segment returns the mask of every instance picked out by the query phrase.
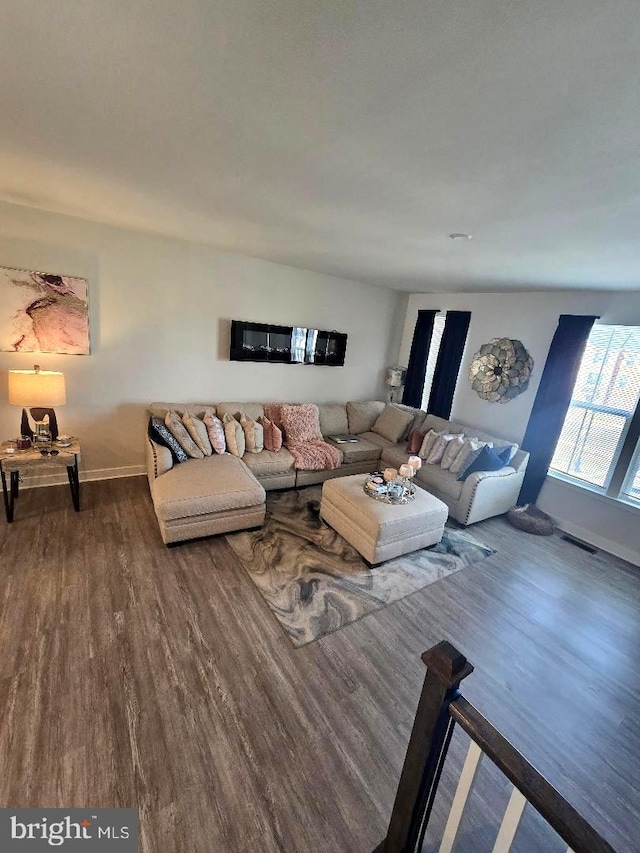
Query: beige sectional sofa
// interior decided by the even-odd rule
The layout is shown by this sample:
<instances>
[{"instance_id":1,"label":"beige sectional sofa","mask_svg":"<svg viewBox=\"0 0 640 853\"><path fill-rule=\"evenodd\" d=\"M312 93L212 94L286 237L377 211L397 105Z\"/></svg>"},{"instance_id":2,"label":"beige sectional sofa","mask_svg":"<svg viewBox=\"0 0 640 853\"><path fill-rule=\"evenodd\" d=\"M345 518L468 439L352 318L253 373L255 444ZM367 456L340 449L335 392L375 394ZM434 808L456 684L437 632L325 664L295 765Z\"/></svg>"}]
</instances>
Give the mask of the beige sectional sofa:
<instances>
[{"instance_id":1,"label":"beige sectional sofa","mask_svg":"<svg viewBox=\"0 0 640 853\"><path fill-rule=\"evenodd\" d=\"M504 513L512 506L516 504L530 455L525 451L518 449L508 465L499 471L471 473L464 481L457 480L457 475L436 465L425 465L417 472L415 482L448 505L451 516L461 524L468 525ZM442 419L433 415L427 415L421 430L432 430L476 437L482 441L490 442L498 449L513 443L479 431L470 426ZM396 468L408 459L404 445L394 445L379 436L375 440L384 442L381 452L381 461Z\"/></svg>"},{"instance_id":2,"label":"beige sectional sofa","mask_svg":"<svg viewBox=\"0 0 640 853\"><path fill-rule=\"evenodd\" d=\"M337 445L340 456L340 467L334 470L308 471L295 469L293 457L285 447L276 452L245 453L242 459L229 454L208 456L174 465L170 451L146 437L146 463L152 499L163 541L168 544L203 536L260 526L264 522L266 491L304 486L322 482L329 478L370 472L385 464L397 467L409 457L406 451L407 437L412 429L445 429L493 441L496 447L509 443L479 433L475 430L436 418L420 410L392 404L412 416L397 443L372 429L388 404L381 401L318 404L321 431L324 437L350 433L358 436L358 442ZM464 525L504 512L516 502L529 455L519 450L508 467L498 472L472 474L464 483L438 465L424 465L417 474L416 483L448 504L451 516ZM170 409L182 415L186 410L197 416L206 411L215 411L220 418L227 414L239 419L241 411L255 420L264 414L263 404L256 402L223 402L215 404L153 403L149 409L149 415L163 418Z\"/></svg>"}]
</instances>

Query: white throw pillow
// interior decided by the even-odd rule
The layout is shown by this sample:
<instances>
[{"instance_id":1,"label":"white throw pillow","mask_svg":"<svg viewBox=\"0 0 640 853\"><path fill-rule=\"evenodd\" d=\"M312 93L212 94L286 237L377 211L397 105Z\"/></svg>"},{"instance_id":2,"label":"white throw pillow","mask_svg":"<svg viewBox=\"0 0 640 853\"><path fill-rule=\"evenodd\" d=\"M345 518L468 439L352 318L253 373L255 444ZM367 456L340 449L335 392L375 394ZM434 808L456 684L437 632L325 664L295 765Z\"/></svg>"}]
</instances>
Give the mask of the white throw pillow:
<instances>
[{"instance_id":1,"label":"white throw pillow","mask_svg":"<svg viewBox=\"0 0 640 853\"><path fill-rule=\"evenodd\" d=\"M464 444L464 435L456 435L452 440L447 443L441 462L442 469L449 470Z\"/></svg>"},{"instance_id":2,"label":"white throw pillow","mask_svg":"<svg viewBox=\"0 0 640 853\"><path fill-rule=\"evenodd\" d=\"M493 443L479 440L477 437L471 437L464 440L463 445L459 452L451 464L449 469L452 473L459 474L471 453L485 446L493 447Z\"/></svg>"},{"instance_id":3,"label":"white throw pillow","mask_svg":"<svg viewBox=\"0 0 640 853\"><path fill-rule=\"evenodd\" d=\"M445 433L440 435L434 444L427 458L427 464L440 464L442 460L448 444L456 438L456 434Z\"/></svg>"},{"instance_id":4,"label":"white throw pillow","mask_svg":"<svg viewBox=\"0 0 640 853\"><path fill-rule=\"evenodd\" d=\"M418 454L422 459L426 460L428 457L437 439L445 433L442 432L438 432L432 429L430 429L425 435Z\"/></svg>"},{"instance_id":5,"label":"white throw pillow","mask_svg":"<svg viewBox=\"0 0 640 853\"><path fill-rule=\"evenodd\" d=\"M229 414L225 413L222 420L224 429L227 450L233 455L241 458L245 452L245 436L241 424Z\"/></svg>"},{"instance_id":6,"label":"white throw pillow","mask_svg":"<svg viewBox=\"0 0 640 853\"><path fill-rule=\"evenodd\" d=\"M245 436L245 452L254 453L260 453L264 447L264 430L262 424L253 420L246 413L241 413L240 422L242 428Z\"/></svg>"}]
</instances>

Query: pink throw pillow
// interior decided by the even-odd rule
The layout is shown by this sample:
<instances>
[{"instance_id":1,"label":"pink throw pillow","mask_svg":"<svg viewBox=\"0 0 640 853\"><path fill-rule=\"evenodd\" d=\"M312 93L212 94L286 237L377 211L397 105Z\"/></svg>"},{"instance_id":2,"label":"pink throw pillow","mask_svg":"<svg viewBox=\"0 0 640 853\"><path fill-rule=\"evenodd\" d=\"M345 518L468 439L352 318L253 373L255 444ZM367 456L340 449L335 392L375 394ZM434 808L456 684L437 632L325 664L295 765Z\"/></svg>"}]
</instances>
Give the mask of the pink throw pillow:
<instances>
[{"instance_id":1,"label":"pink throw pillow","mask_svg":"<svg viewBox=\"0 0 640 853\"><path fill-rule=\"evenodd\" d=\"M226 441L224 429L222 421L216 416L208 412L204 415L202 419L207 428L208 437L214 451L219 454L224 454L226 451Z\"/></svg>"},{"instance_id":2,"label":"pink throw pillow","mask_svg":"<svg viewBox=\"0 0 640 853\"><path fill-rule=\"evenodd\" d=\"M406 452L411 455L418 454L422 445L426 432L414 428L410 433L406 449Z\"/></svg>"},{"instance_id":3,"label":"pink throw pillow","mask_svg":"<svg viewBox=\"0 0 640 853\"><path fill-rule=\"evenodd\" d=\"M323 442L319 422L319 410L316 404L305 404L295 405L283 404L281 411L282 422L287 444L295 444L309 442Z\"/></svg>"},{"instance_id":4,"label":"pink throw pillow","mask_svg":"<svg viewBox=\"0 0 640 853\"><path fill-rule=\"evenodd\" d=\"M280 450L282 446L282 431L277 427L275 423L266 417L262 416L258 419L263 428L264 432L264 449L268 451L276 452Z\"/></svg>"},{"instance_id":5,"label":"pink throw pillow","mask_svg":"<svg viewBox=\"0 0 640 853\"><path fill-rule=\"evenodd\" d=\"M272 421L278 429L283 430L282 417L282 409L285 404L281 403L265 403L263 408L264 410L264 417Z\"/></svg>"},{"instance_id":6,"label":"pink throw pillow","mask_svg":"<svg viewBox=\"0 0 640 853\"><path fill-rule=\"evenodd\" d=\"M443 434L438 438L429 454L427 460L427 464L440 464L448 443L458 437L454 434Z\"/></svg>"}]
</instances>

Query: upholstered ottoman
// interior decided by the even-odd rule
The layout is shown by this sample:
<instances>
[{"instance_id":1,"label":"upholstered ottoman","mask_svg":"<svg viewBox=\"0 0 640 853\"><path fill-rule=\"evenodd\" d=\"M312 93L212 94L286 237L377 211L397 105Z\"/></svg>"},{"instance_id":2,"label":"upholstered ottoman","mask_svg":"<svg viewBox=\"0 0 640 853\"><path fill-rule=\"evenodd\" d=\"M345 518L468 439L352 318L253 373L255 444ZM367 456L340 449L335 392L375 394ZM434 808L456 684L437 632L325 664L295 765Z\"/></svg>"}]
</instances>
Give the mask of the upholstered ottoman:
<instances>
[{"instance_id":1,"label":"upholstered ottoman","mask_svg":"<svg viewBox=\"0 0 640 853\"><path fill-rule=\"evenodd\" d=\"M417 488L415 500L407 504L391 505L374 500L364 493L363 485L368 475L359 474L326 481L323 485L320 514L323 519L355 548L369 563L374 565L410 552L438 543L442 537L448 513L448 506L424 490Z\"/></svg>"}]
</instances>

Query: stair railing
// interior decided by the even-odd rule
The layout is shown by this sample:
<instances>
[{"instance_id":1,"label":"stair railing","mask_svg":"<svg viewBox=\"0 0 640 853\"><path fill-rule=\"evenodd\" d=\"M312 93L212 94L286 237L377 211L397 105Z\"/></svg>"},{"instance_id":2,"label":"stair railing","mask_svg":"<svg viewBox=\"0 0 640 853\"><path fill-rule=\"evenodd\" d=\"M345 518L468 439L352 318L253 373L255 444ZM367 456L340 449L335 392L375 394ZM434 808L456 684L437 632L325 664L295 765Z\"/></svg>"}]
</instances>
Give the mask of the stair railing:
<instances>
[{"instance_id":1,"label":"stair railing","mask_svg":"<svg viewBox=\"0 0 640 853\"><path fill-rule=\"evenodd\" d=\"M440 844L439 853L449 853L453 850L461 820L483 757L487 756L511 782L513 787L494 845L493 853L509 853L527 803L531 804L568 845L567 853L615 853L614 849L480 712L460 694L460 682L473 671L473 666L450 643L442 641L421 656L427 670L386 836L373 853L420 853L426 833L440 778L455 725L459 724L471 740Z\"/></svg>"}]
</instances>

